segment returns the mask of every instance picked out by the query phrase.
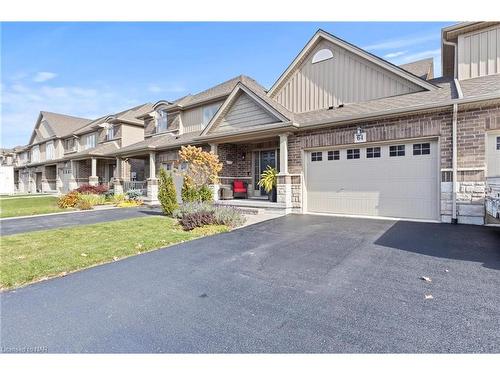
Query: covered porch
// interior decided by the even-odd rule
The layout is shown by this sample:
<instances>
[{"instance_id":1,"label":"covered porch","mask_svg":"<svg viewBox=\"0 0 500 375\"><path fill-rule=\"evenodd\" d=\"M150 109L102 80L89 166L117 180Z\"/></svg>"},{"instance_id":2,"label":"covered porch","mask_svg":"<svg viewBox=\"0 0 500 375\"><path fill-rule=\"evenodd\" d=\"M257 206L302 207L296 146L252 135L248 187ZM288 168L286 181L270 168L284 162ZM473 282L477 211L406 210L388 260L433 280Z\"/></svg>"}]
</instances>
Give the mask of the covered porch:
<instances>
[{"instance_id":1,"label":"covered porch","mask_svg":"<svg viewBox=\"0 0 500 375\"><path fill-rule=\"evenodd\" d=\"M288 144L290 133L283 133L259 138L236 139L223 143L210 143L212 152L216 153L223 165L219 178L219 184L214 186L214 198L217 204L254 208L279 209L284 209L289 213L294 208L300 207L300 198L302 190L302 179L300 174L289 174L288 165L289 158L288 151ZM258 184L262 173L269 167L276 168L278 174L275 199ZM241 194L241 183L242 181L246 191Z\"/></svg>"}]
</instances>

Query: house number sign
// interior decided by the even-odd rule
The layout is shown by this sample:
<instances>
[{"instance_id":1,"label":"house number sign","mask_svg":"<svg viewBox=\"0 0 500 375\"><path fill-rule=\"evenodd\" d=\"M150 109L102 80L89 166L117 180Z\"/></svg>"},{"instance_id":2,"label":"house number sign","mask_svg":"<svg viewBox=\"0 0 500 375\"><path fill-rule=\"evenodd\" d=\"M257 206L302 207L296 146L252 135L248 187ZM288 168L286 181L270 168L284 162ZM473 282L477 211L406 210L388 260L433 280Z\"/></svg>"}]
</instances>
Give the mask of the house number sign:
<instances>
[{"instance_id":1,"label":"house number sign","mask_svg":"<svg viewBox=\"0 0 500 375\"><path fill-rule=\"evenodd\" d=\"M362 131L361 127L360 129L359 127L354 135L354 143L362 143L366 142L366 132Z\"/></svg>"}]
</instances>

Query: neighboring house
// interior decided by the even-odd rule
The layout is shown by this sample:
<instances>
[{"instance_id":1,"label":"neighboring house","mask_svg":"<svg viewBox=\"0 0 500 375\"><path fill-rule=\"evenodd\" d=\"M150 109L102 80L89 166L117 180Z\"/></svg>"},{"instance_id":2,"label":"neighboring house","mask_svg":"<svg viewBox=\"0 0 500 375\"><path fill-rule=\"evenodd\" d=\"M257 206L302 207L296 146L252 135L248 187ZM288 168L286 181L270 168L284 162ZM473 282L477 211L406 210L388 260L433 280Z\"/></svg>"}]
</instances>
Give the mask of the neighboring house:
<instances>
[{"instance_id":1,"label":"neighboring house","mask_svg":"<svg viewBox=\"0 0 500 375\"><path fill-rule=\"evenodd\" d=\"M14 173L13 167L15 155L14 149L6 149L2 148L0 151L0 194L11 194L15 192Z\"/></svg>"},{"instance_id":2,"label":"neighboring house","mask_svg":"<svg viewBox=\"0 0 500 375\"><path fill-rule=\"evenodd\" d=\"M181 170L185 167L178 161L178 150L183 145L194 144L217 153L222 162L221 185L229 186L234 179L247 181L249 198L258 199L267 195L257 184L260 174L268 165L278 168L278 201L273 207L291 212L393 217L448 222L483 224L485 215L484 201L489 184L499 179L500 118L500 22L469 22L442 29L442 77L433 78L433 61L428 59L398 67L322 30L316 33L268 91L248 76L240 76L197 94L171 101L160 101L135 117L143 123L141 141L93 154L118 165L113 182L116 192L127 189L126 182L131 177L124 165L137 165L136 180L144 187L150 204L157 201L157 174L159 169Z\"/></svg>"}]
</instances>

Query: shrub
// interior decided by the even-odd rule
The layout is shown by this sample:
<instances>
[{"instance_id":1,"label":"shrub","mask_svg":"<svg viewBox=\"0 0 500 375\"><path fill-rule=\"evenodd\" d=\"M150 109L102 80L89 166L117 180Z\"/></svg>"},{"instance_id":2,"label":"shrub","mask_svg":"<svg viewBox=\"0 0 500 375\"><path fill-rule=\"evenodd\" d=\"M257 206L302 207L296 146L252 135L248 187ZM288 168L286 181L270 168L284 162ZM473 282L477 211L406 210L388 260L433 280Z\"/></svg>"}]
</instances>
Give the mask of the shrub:
<instances>
[{"instance_id":1,"label":"shrub","mask_svg":"<svg viewBox=\"0 0 500 375\"><path fill-rule=\"evenodd\" d=\"M75 191L72 191L62 196L58 199L58 207L62 208L66 208L75 207L79 201L80 193L79 193Z\"/></svg>"},{"instance_id":2,"label":"shrub","mask_svg":"<svg viewBox=\"0 0 500 375\"><path fill-rule=\"evenodd\" d=\"M206 225L214 224L215 220L214 213L209 211L199 211L184 215L179 221L184 230L190 231L192 229Z\"/></svg>"},{"instance_id":3,"label":"shrub","mask_svg":"<svg viewBox=\"0 0 500 375\"><path fill-rule=\"evenodd\" d=\"M95 185L97 186L87 184L83 184L78 188L74 190L78 192L85 194L104 194L108 191L108 187L105 185Z\"/></svg>"},{"instance_id":4,"label":"shrub","mask_svg":"<svg viewBox=\"0 0 500 375\"><path fill-rule=\"evenodd\" d=\"M215 221L214 224L225 225L231 228L233 228L241 226L245 223L246 219L240 210L232 207L220 206L216 206L214 212Z\"/></svg>"},{"instance_id":5,"label":"shrub","mask_svg":"<svg viewBox=\"0 0 500 375\"><path fill-rule=\"evenodd\" d=\"M178 207L177 198L177 194L175 186L172 175L167 173L162 167L159 176L159 185L158 198L160 202L164 214L171 216Z\"/></svg>"},{"instance_id":6,"label":"shrub","mask_svg":"<svg viewBox=\"0 0 500 375\"><path fill-rule=\"evenodd\" d=\"M217 183L218 178L218 174L222 169L222 164L219 160L218 156L210 152L203 151L202 147L190 146L182 146L179 152L180 161L181 160L188 163L188 169L186 173L190 177L194 187L199 188L204 185Z\"/></svg>"},{"instance_id":7,"label":"shrub","mask_svg":"<svg viewBox=\"0 0 500 375\"><path fill-rule=\"evenodd\" d=\"M115 194L112 198L113 205L114 204L118 204L126 200L126 198L124 194Z\"/></svg>"},{"instance_id":8,"label":"shrub","mask_svg":"<svg viewBox=\"0 0 500 375\"><path fill-rule=\"evenodd\" d=\"M89 203L92 207L96 205L101 205L105 204L105 199L104 195L92 194L80 194L79 199L79 203L83 201Z\"/></svg>"},{"instance_id":9,"label":"shrub","mask_svg":"<svg viewBox=\"0 0 500 375\"><path fill-rule=\"evenodd\" d=\"M116 204L116 207L124 208L127 207L137 207L142 205L143 204L142 201L138 200L124 200Z\"/></svg>"},{"instance_id":10,"label":"shrub","mask_svg":"<svg viewBox=\"0 0 500 375\"><path fill-rule=\"evenodd\" d=\"M205 202L212 202L213 200L213 192L207 185L203 185L198 191L198 196L200 201Z\"/></svg>"},{"instance_id":11,"label":"shrub","mask_svg":"<svg viewBox=\"0 0 500 375\"><path fill-rule=\"evenodd\" d=\"M142 195L142 191L138 189L131 189L126 192L126 196L127 196L129 200L139 200Z\"/></svg>"},{"instance_id":12,"label":"shrub","mask_svg":"<svg viewBox=\"0 0 500 375\"><path fill-rule=\"evenodd\" d=\"M90 201L86 200L79 200L77 204L77 208L81 210L89 210L93 208L93 206Z\"/></svg>"},{"instance_id":13,"label":"shrub","mask_svg":"<svg viewBox=\"0 0 500 375\"><path fill-rule=\"evenodd\" d=\"M181 218L185 215L200 211L209 211L213 212L215 210L214 206L208 203L194 202L186 202L188 203L183 203L180 207L173 212L173 217L180 219Z\"/></svg>"},{"instance_id":14,"label":"shrub","mask_svg":"<svg viewBox=\"0 0 500 375\"><path fill-rule=\"evenodd\" d=\"M185 202L195 202L199 200L199 196L198 192L191 179L189 176L185 175L183 179L183 184L181 193L182 201Z\"/></svg>"},{"instance_id":15,"label":"shrub","mask_svg":"<svg viewBox=\"0 0 500 375\"><path fill-rule=\"evenodd\" d=\"M174 217L178 218L179 222L185 230L192 230L193 228L211 224L218 225L223 225L232 228L238 227L244 224L246 220L241 211L232 207L222 206L215 206L205 202L193 202L182 204L173 214Z\"/></svg>"}]
</instances>

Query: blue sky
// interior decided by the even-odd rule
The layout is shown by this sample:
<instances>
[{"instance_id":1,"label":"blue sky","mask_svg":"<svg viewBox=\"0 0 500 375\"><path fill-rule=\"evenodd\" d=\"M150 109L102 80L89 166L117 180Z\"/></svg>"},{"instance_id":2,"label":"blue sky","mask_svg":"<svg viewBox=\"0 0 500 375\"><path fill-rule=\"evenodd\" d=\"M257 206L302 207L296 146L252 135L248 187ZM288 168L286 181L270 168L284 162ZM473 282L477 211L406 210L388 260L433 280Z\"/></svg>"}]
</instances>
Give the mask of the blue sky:
<instances>
[{"instance_id":1,"label":"blue sky","mask_svg":"<svg viewBox=\"0 0 500 375\"><path fill-rule=\"evenodd\" d=\"M27 142L40 110L50 111L91 118L113 113L146 102L155 102L161 99L171 100L189 93L194 93L241 74L249 75L269 88L319 27L396 64L400 64L428 57L434 57L435 75L440 75L440 29L454 22L430 23L368 23L338 22L326 23L304 22L269 23L89 23L74 23L1 23L1 82L2 122L1 147L10 147Z\"/></svg>"}]
</instances>

